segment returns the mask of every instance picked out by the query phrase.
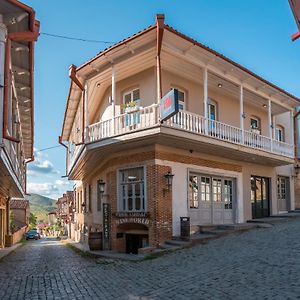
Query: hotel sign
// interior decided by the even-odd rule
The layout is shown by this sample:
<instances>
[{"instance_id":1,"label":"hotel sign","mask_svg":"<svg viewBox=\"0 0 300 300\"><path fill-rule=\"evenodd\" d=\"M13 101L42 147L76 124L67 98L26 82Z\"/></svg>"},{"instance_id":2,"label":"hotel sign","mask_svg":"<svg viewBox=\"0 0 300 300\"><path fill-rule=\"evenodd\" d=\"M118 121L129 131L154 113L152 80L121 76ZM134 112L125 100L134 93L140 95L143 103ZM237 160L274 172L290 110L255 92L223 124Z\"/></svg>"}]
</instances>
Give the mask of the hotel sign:
<instances>
[{"instance_id":1,"label":"hotel sign","mask_svg":"<svg viewBox=\"0 0 300 300\"><path fill-rule=\"evenodd\" d=\"M110 250L110 238L111 232L110 232L111 214L111 209L110 204L106 203L103 203L103 250Z\"/></svg>"},{"instance_id":2,"label":"hotel sign","mask_svg":"<svg viewBox=\"0 0 300 300\"><path fill-rule=\"evenodd\" d=\"M170 118L177 113L179 109L178 95L178 91L177 89L173 89L169 92L163 97L162 98L160 102L160 114L161 122L162 122Z\"/></svg>"}]
</instances>

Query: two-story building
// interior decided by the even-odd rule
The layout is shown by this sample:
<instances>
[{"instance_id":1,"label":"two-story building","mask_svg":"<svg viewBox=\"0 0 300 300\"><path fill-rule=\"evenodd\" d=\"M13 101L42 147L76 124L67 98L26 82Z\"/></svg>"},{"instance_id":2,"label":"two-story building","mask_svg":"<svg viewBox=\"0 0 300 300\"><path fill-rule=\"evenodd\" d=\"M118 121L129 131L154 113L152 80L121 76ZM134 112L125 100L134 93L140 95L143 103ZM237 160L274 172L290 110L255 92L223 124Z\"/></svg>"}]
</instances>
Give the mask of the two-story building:
<instances>
[{"instance_id":1,"label":"two-story building","mask_svg":"<svg viewBox=\"0 0 300 300\"><path fill-rule=\"evenodd\" d=\"M299 99L217 52L164 24L164 15L157 15L156 24L106 49L79 67L70 66L70 86L60 140L67 148L67 176L76 181L75 190L77 240L88 241L84 238L89 232L98 231L103 232L103 248L136 254L140 247L157 246L173 236L180 236L180 217L190 217L191 231L197 231L198 225L241 223L251 219L265 217L294 209L294 138L293 121L295 108L299 103ZM159 106L162 96L174 89L178 90L179 113L162 122Z\"/></svg>"},{"instance_id":2,"label":"two-story building","mask_svg":"<svg viewBox=\"0 0 300 300\"><path fill-rule=\"evenodd\" d=\"M23 198L26 190L26 164L33 159L33 127L34 123L33 119L34 111L33 97L34 63L34 46L39 34L39 23L35 18L35 13L33 9L15 0L2 0L0 4L0 248L5 246L5 240L9 241L9 201L12 197Z\"/></svg>"}]
</instances>

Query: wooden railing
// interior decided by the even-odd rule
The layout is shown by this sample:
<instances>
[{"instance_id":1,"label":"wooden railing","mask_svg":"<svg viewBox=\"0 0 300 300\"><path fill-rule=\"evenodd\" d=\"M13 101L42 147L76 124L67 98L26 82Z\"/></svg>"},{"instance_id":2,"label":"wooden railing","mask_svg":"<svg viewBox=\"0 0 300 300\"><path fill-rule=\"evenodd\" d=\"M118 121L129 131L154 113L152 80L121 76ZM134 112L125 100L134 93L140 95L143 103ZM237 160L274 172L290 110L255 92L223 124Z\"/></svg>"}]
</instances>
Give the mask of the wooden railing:
<instances>
[{"instance_id":1,"label":"wooden railing","mask_svg":"<svg viewBox=\"0 0 300 300\"><path fill-rule=\"evenodd\" d=\"M99 122L89 126L89 142L95 141L114 136L120 135L131 132L152 127L158 124L158 105L153 105L151 106L137 109L137 110L117 116L113 119L108 120Z\"/></svg>"},{"instance_id":2,"label":"wooden railing","mask_svg":"<svg viewBox=\"0 0 300 300\"><path fill-rule=\"evenodd\" d=\"M177 114L159 126L161 126L170 127L200 135L243 146L268 152L292 158L294 157L294 145L274 140L259 134L213 120L204 117L187 111L179 111ZM147 107L138 109L134 111L116 116L115 118L93 124L88 127L87 134L87 142L93 142L129 133L140 130L144 130L159 125L159 107L157 104Z\"/></svg>"},{"instance_id":3,"label":"wooden railing","mask_svg":"<svg viewBox=\"0 0 300 300\"><path fill-rule=\"evenodd\" d=\"M8 140L4 139L5 150L9 158L10 163L13 170L21 187L24 193L25 191L25 165L24 161L25 161L24 157L21 153L20 147L23 145L15 143Z\"/></svg>"},{"instance_id":4,"label":"wooden railing","mask_svg":"<svg viewBox=\"0 0 300 300\"><path fill-rule=\"evenodd\" d=\"M167 121L164 125L169 127L178 128L190 132L215 138L221 140L236 144L277 154L289 157L294 157L294 145L277 141L250 131L243 130L239 128L213 120L185 111L181 111Z\"/></svg>"}]
</instances>

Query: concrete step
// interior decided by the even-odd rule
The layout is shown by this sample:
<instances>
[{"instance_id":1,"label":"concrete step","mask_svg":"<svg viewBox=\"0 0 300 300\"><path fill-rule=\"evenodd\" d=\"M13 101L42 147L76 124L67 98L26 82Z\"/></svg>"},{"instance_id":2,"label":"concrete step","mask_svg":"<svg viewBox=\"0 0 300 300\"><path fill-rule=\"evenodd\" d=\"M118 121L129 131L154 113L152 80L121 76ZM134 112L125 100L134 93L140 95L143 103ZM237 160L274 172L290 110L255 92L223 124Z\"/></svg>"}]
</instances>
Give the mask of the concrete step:
<instances>
[{"instance_id":1,"label":"concrete step","mask_svg":"<svg viewBox=\"0 0 300 300\"><path fill-rule=\"evenodd\" d=\"M251 229L256 227L255 224L249 223L240 223L238 224L228 224L220 225L219 224L218 229L228 230L241 231Z\"/></svg>"},{"instance_id":2,"label":"concrete step","mask_svg":"<svg viewBox=\"0 0 300 300\"><path fill-rule=\"evenodd\" d=\"M165 244L174 246L183 247L189 246L192 243L189 241L179 240L171 239L173 240L169 240L165 241Z\"/></svg>"},{"instance_id":3,"label":"concrete step","mask_svg":"<svg viewBox=\"0 0 300 300\"><path fill-rule=\"evenodd\" d=\"M216 230L206 231L205 232L206 234L210 234L219 236L223 236L234 232L236 230L218 229L214 229Z\"/></svg>"},{"instance_id":4,"label":"concrete step","mask_svg":"<svg viewBox=\"0 0 300 300\"><path fill-rule=\"evenodd\" d=\"M216 230L218 227L218 225L198 225L199 228L199 232L202 233L208 232L214 230Z\"/></svg>"},{"instance_id":5,"label":"concrete step","mask_svg":"<svg viewBox=\"0 0 300 300\"><path fill-rule=\"evenodd\" d=\"M289 218L283 217L278 217L275 216L271 217L263 218L248 220L247 223L254 223L259 224L263 223L272 224L280 223L288 221Z\"/></svg>"},{"instance_id":6,"label":"concrete step","mask_svg":"<svg viewBox=\"0 0 300 300\"><path fill-rule=\"evenodd\" d=\"M170 244L164 243L160 245L159 248L165 250L176 250L181 248L181 247Z\"/></svg>"}]
</instances>

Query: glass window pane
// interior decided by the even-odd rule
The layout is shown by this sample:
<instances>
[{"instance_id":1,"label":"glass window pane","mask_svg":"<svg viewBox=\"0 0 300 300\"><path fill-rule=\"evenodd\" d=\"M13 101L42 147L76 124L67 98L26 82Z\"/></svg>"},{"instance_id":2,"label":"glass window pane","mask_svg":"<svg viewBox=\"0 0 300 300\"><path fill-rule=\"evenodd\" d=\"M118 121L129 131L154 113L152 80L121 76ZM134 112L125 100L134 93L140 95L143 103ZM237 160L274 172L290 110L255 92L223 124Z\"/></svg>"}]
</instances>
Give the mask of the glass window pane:
<instances>
[{"instance_id":1,"label":"glass window pane","mask_svg":"<svg viewBox=\"0 0 300 300\"><path fill-rule=\"evenodd\" d=\"M137 89L133 91L133 101L140 99L140 91L141 90Z\"/></svg>"},{"instance_id":2,"label":"glass window pane","mask_svg":"<svg viewBox=\"0 0 300 300\"><path fill-rule=\"evenodd\" d=\"M189 198L190 208L198 208L199 204L198 203L198 177L194 175L191 175L189 179Z\"/></svg>"},{"instance_id":3,"label":"glass window pane","mask_svg":"<svg viewBox=\"0 0 300 300\"><path fill-rule=\"evenodd\" d=\"M132 94L130 93L126 94L125 93L124 100L125 104L130 103L132 100Z\"/></svg>"}]
</instances>

